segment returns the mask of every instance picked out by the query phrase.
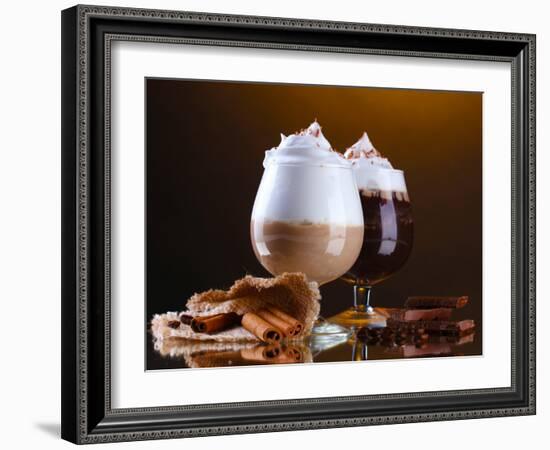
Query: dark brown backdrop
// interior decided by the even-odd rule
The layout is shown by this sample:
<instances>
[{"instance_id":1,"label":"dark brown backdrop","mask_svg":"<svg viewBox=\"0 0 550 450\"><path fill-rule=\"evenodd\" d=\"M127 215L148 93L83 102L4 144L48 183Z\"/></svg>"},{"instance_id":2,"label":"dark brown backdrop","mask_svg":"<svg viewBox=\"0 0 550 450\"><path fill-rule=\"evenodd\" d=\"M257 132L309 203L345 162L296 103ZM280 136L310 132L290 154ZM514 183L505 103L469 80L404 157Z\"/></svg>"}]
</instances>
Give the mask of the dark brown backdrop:
<instances>
[{"instance_id":1,"label":"dark brown backdrop","mask_svg":"<svg viewBox=\"0 0 550 450\"><path fill-rule=\"evenodd\" d=\"M481 352L482 234L482 93L277 84L148 79L146 83L147 181L147 319L155 313L182 309L187 298L195 292L213 288L225 288L247 273L264 276L269 275L255 259L249 239L249 222L256 191L262 175L264 151L279 144L279 132L288 134L306 126L317 118L333 147L341 151L355 142L366 129L374 144L396 167L404 170L413 208L415 231L413 251L406 266L391 278L375 287L372 300L375 305L399 306L408 295L470 295L471 304L460 313L477 321L476 341ZM322 287L322 312L327 317L352 304L352 288L339 280Z\"/></svg>"}]
</instances>

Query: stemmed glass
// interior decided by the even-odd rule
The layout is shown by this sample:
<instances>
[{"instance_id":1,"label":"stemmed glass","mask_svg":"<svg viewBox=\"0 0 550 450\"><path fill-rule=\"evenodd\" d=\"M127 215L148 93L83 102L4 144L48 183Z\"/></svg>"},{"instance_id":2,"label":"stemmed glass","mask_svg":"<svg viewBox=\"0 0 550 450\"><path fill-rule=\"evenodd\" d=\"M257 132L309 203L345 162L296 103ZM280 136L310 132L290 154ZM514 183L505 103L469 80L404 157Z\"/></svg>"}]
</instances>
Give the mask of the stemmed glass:
<instances>
[{"instance_id":1,"label":"stemmed glass","mask_svg":"<svg viewBox=\"0 0 550 450\"><path fill-rule=\"evenodd\" d=\"M371 293L374 286L391 276L405 264L412 250L413 238L413 221L410 201L405 182L403 171L389 168L376 168L365 176L357 176L364 218L364 238L360 254L353 266L341 279L354 286L354 306L331 318L331 321L353 328L375 324L385 319L377 314L371 304Z\"/></svg>"},{"instance_id":2,"label":"stemmed glass","mask_svg":"<svg viewBox=\"0 0 550 450\"><path fill-rule=\"evenodd\" d=\"M351 166L324 164L301 164L272 162L265 170L256 196L251 219L251 241L256 256L265 269L275 276L288 272L303 272L309 280L322 285L337 279L350 269L358 257L363 240L364 228L359 192ZM311 333L316 336L339 337L348 336L350 332L347 328L320 319Z\"/></svg>"}]
</instances>

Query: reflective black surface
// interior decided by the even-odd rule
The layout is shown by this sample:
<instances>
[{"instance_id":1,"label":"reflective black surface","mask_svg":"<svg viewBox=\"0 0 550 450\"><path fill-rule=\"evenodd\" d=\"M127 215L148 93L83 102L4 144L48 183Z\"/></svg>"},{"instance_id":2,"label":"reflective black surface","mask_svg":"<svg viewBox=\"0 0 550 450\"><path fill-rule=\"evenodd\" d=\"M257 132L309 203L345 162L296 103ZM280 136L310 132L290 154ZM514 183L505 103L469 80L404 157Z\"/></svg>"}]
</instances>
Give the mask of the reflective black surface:
<instances>
[{"instance_id":1,"label":"reflective black surface","mask_svg":"<svg viewBox=\"0 0 550 450\"><path fill-rule=\"evenodd\" d=\"M403 338L389 337L365 337L363 332L355 332L348 339L324 342L308 340L281 346L280 353L276 356L269 356L269 346L257 343L220 343L192 341L174 337L157 342L150 334L147 347L150 370L167 369L213 367L227 367L274 364L296 364L328 362L365 361L393 359L462 356L480 355L480 341L475 332L461 337L430 335L427 339L423 339L407 336Z\"/></svg>"}]
</instances>

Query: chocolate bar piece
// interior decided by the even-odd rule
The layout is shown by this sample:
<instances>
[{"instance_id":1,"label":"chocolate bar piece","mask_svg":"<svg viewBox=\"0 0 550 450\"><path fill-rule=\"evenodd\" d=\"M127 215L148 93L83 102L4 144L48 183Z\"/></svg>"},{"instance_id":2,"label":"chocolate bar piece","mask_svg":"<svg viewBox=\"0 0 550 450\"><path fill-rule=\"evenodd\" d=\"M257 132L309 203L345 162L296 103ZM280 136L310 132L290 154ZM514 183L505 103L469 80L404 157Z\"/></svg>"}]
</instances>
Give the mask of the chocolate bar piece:
<instances>
[{"instance_id":1,"label":"chocolate bar piece","mask_svg":"<svg viewBox=\"0 0 550 450\"><path fill-rule=\"evenodd\" d=\"M464 307L469 301L469 296L452 297L432 296L414 296L408 298L405 302L405 308L412 309L422 309L445 308L450 308L455 309Z\"/></svg>"},{"instance_id":2,"label":"chocolate bar piece","mask_svg":"<svg viewBox=\"0 0 550 450\"><path fill-rule=\"evenodd\" d=\"M386 323L387 328L396 330L399 329L410 329L412 328L421 329L430 334L436 334L450 336L462 336L472 332L475 328L475 324L474 320L451 321L443 320L430 320L424 321L424 320L412 322L408 321L400 321L392 319L388 319Z\"/></svg>"},{"instance_id":3,"label":"chocolate bar piece","mask_svg":"<svg viewBox=\"0 0 550 450\"><path fill-rule=\"evenodd\" d=\"M435 308L433 309L395 309L389 312L389 317L395 320L402 321L436 320L448 320L451 318L452 310L451 308Z\"/></svg>"}]
</instances>

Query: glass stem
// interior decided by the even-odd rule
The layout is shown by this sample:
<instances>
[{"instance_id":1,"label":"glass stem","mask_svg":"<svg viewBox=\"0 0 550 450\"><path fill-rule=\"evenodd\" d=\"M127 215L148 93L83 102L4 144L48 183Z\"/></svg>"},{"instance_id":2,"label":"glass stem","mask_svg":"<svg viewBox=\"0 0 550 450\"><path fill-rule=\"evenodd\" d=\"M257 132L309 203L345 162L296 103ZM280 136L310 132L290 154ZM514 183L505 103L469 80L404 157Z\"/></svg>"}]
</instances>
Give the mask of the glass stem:
<instances>
[{"instance_id":1,"label":"glass stem","mask_svg":"<svg viewBox=\"0 0 550 450\"><path fill-rule=\"evenodd\" d=\"M354 306L355 310L370 313L372 313L373 309L370 305L370 301L371 291L372 287L365 285L354 285Z\"/></svg>"},{"instance_id":2,"label":"glass stem","mask_svg":"<svg viewBox=\"0 0 550 450\"><path fill-rule=\"evenodd\" d=\"M358 340L355 340L355 341L352 348L352 361L366 361L368 356L367 351L368 353L368 345L365 343Z\"/></svg>"}]
</instances>

